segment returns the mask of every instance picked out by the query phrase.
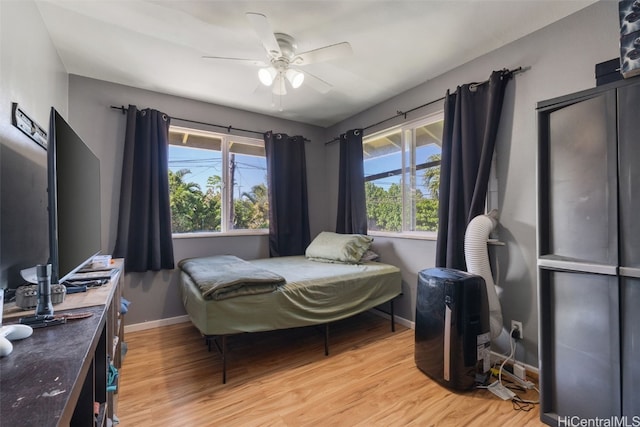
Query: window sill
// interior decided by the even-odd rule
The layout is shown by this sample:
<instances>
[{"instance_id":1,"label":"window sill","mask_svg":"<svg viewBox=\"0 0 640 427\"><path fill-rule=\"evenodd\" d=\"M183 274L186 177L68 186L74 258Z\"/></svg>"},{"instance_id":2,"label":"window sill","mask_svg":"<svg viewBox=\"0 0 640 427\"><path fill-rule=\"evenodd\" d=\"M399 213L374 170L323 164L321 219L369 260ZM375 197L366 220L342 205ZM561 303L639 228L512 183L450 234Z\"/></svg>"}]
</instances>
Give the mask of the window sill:
<instances>
[{"instance_id":1,"label":"window sill","mask_svg":"<svg viewBox=\"0 0 640 427\"><path fill-rule=\"evenodd\" d=\"M207 238L224 237L249 236L266 236L269 234L269 230L264 230L237 230L225 232L203 232L181 233L173 233L171 237L174 239Z\"/></svg>"},{"instance_id":2,"label":"window sill","mask_svg":"<svg viewBox=\"0 0 640 427\"><path fill-rule=\"evenodd\" d=\"M377 236L381 237L390 238L409 239L416 240L422 240L437 241L437 232L400 232L402 233L394 232L368 231L368 235L375 237Z\"/></svg>"}]
</instances>

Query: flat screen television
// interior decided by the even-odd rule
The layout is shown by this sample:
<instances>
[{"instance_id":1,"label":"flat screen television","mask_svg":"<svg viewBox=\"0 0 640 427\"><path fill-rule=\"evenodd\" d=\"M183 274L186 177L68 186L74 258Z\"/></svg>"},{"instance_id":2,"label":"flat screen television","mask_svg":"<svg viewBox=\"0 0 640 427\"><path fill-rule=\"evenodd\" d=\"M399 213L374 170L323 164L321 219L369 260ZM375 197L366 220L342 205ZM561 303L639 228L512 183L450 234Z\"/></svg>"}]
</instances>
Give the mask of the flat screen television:
<instances>
[{"instance_id":1,"label":"flat screen television","mask_svg":"<svg viewBox=\"0 0 640 427\"><path fill-rule=\"evenodd\" d=\"M40 146L20 134L15 138L5 138L0 135L0 287L8 291L13 291L25 282L20 273L23 269L30 268L38 264L45 264L49 256L47 203L47 152ZM5 293L5 301L10 301L14 292Z\"/></svg>"},{"instance_id":2,"label":"flat screen television","mask_svg":"<svg viewBox=\"0 0 640 427\"><path fill-rule=\"evenodd\" d=\"M49 262L52 266L51 284L62 283L91 260L101 249L100 161L97 157L56 110L52 107L50 117L48 138L47 161L49 240Z\"/></svg>"}]
</instances>

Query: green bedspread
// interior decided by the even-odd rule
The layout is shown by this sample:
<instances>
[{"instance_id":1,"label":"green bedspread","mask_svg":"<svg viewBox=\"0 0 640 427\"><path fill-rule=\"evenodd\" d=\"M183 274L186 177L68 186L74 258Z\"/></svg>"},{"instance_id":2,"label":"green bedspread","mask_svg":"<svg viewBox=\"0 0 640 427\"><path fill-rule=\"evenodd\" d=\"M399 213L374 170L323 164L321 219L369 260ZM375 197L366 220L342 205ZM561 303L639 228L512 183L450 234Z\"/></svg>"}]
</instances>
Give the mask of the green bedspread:
<instances>
[{"instance_id":1,"label":"green bedspread","mask_svg":"<svg viewBox=\"0 0 640 427\"><path fill-rule=\"evenodd\" d=\"M221 300L234 297L272 292L285 283L285 279L281 276L268 270L257 267L237 257L229 255L185 259L179 262L179 266L185 273L189 275L198 286L204 299L213 300Z\"/></svg>"},{"instance_id":2,"label":"green bedspread","mask_svg":"<svg viewBox=\"0 0 640 427\"><path fill-rule=\"evenodd\" d=\"M308 260L303 255L247 261L254 267L272 272L285 278L286 282L274 291L219 300L209 300L204 298L195 280L186 271L181 273L180 290L184 306L192 321L204 335L216 335L263 331L327 323L346 318L384 303L399 295L402 291L402 281L400 271L397 267L377 262L368 262L356 265L332 264Z\"/></svg>"}]
</instances>

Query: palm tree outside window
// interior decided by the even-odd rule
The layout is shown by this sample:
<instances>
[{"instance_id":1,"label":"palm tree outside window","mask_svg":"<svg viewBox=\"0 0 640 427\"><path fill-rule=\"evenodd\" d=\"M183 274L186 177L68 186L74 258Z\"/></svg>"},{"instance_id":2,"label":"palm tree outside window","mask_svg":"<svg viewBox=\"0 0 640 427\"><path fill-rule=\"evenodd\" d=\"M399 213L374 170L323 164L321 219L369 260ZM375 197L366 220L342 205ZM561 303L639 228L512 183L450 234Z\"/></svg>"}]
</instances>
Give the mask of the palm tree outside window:
<instances>
[{"instance_id":1,"label":"palm tree outside window","mask_svg":"<svg viewBox=\"0 0 640 427\"><path fill-rule=\"evenodd\" d=\"M269 225L269 213L268 190L264 141L260 139L241 137L194 129L171 126L169 132L169 151L168 158L169 168L170 200L172 219L172 230L173 234L192 233L229 233L241 231L267 232Z\"/></svg>"}]
</instances>

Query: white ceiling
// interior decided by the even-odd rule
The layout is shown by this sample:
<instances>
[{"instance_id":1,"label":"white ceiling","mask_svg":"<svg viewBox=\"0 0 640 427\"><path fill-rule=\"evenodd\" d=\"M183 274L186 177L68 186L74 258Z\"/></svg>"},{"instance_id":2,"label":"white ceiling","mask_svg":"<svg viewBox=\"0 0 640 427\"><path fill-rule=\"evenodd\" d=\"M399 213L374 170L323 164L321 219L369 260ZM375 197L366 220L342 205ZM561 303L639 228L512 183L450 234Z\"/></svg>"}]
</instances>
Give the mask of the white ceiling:
<instances>
[{"instance_id":1,"label":"white ceiling","mask_svg":"<svg viewBox=\"0 0 640 427\"><path fill-rule=\"evenodd\" d=\"M205 0L195 1L165 0L36 0L42 17L63 63L69 73L323 126L329 126L532 32L587 6L597 0L362 0L322 1L306 0L260 1ZM266 15L274 31L286 33L296 38L299 53L343 41L351 43L353 54L343 59L306 65L303 69L333 85L331 92L322 95L307 84L279 99L259 83L257 76L258 67L243 62L202 59L207 55L267 60L266 54L245 12L258 12Z\"/></svg>"}]
</instances>

